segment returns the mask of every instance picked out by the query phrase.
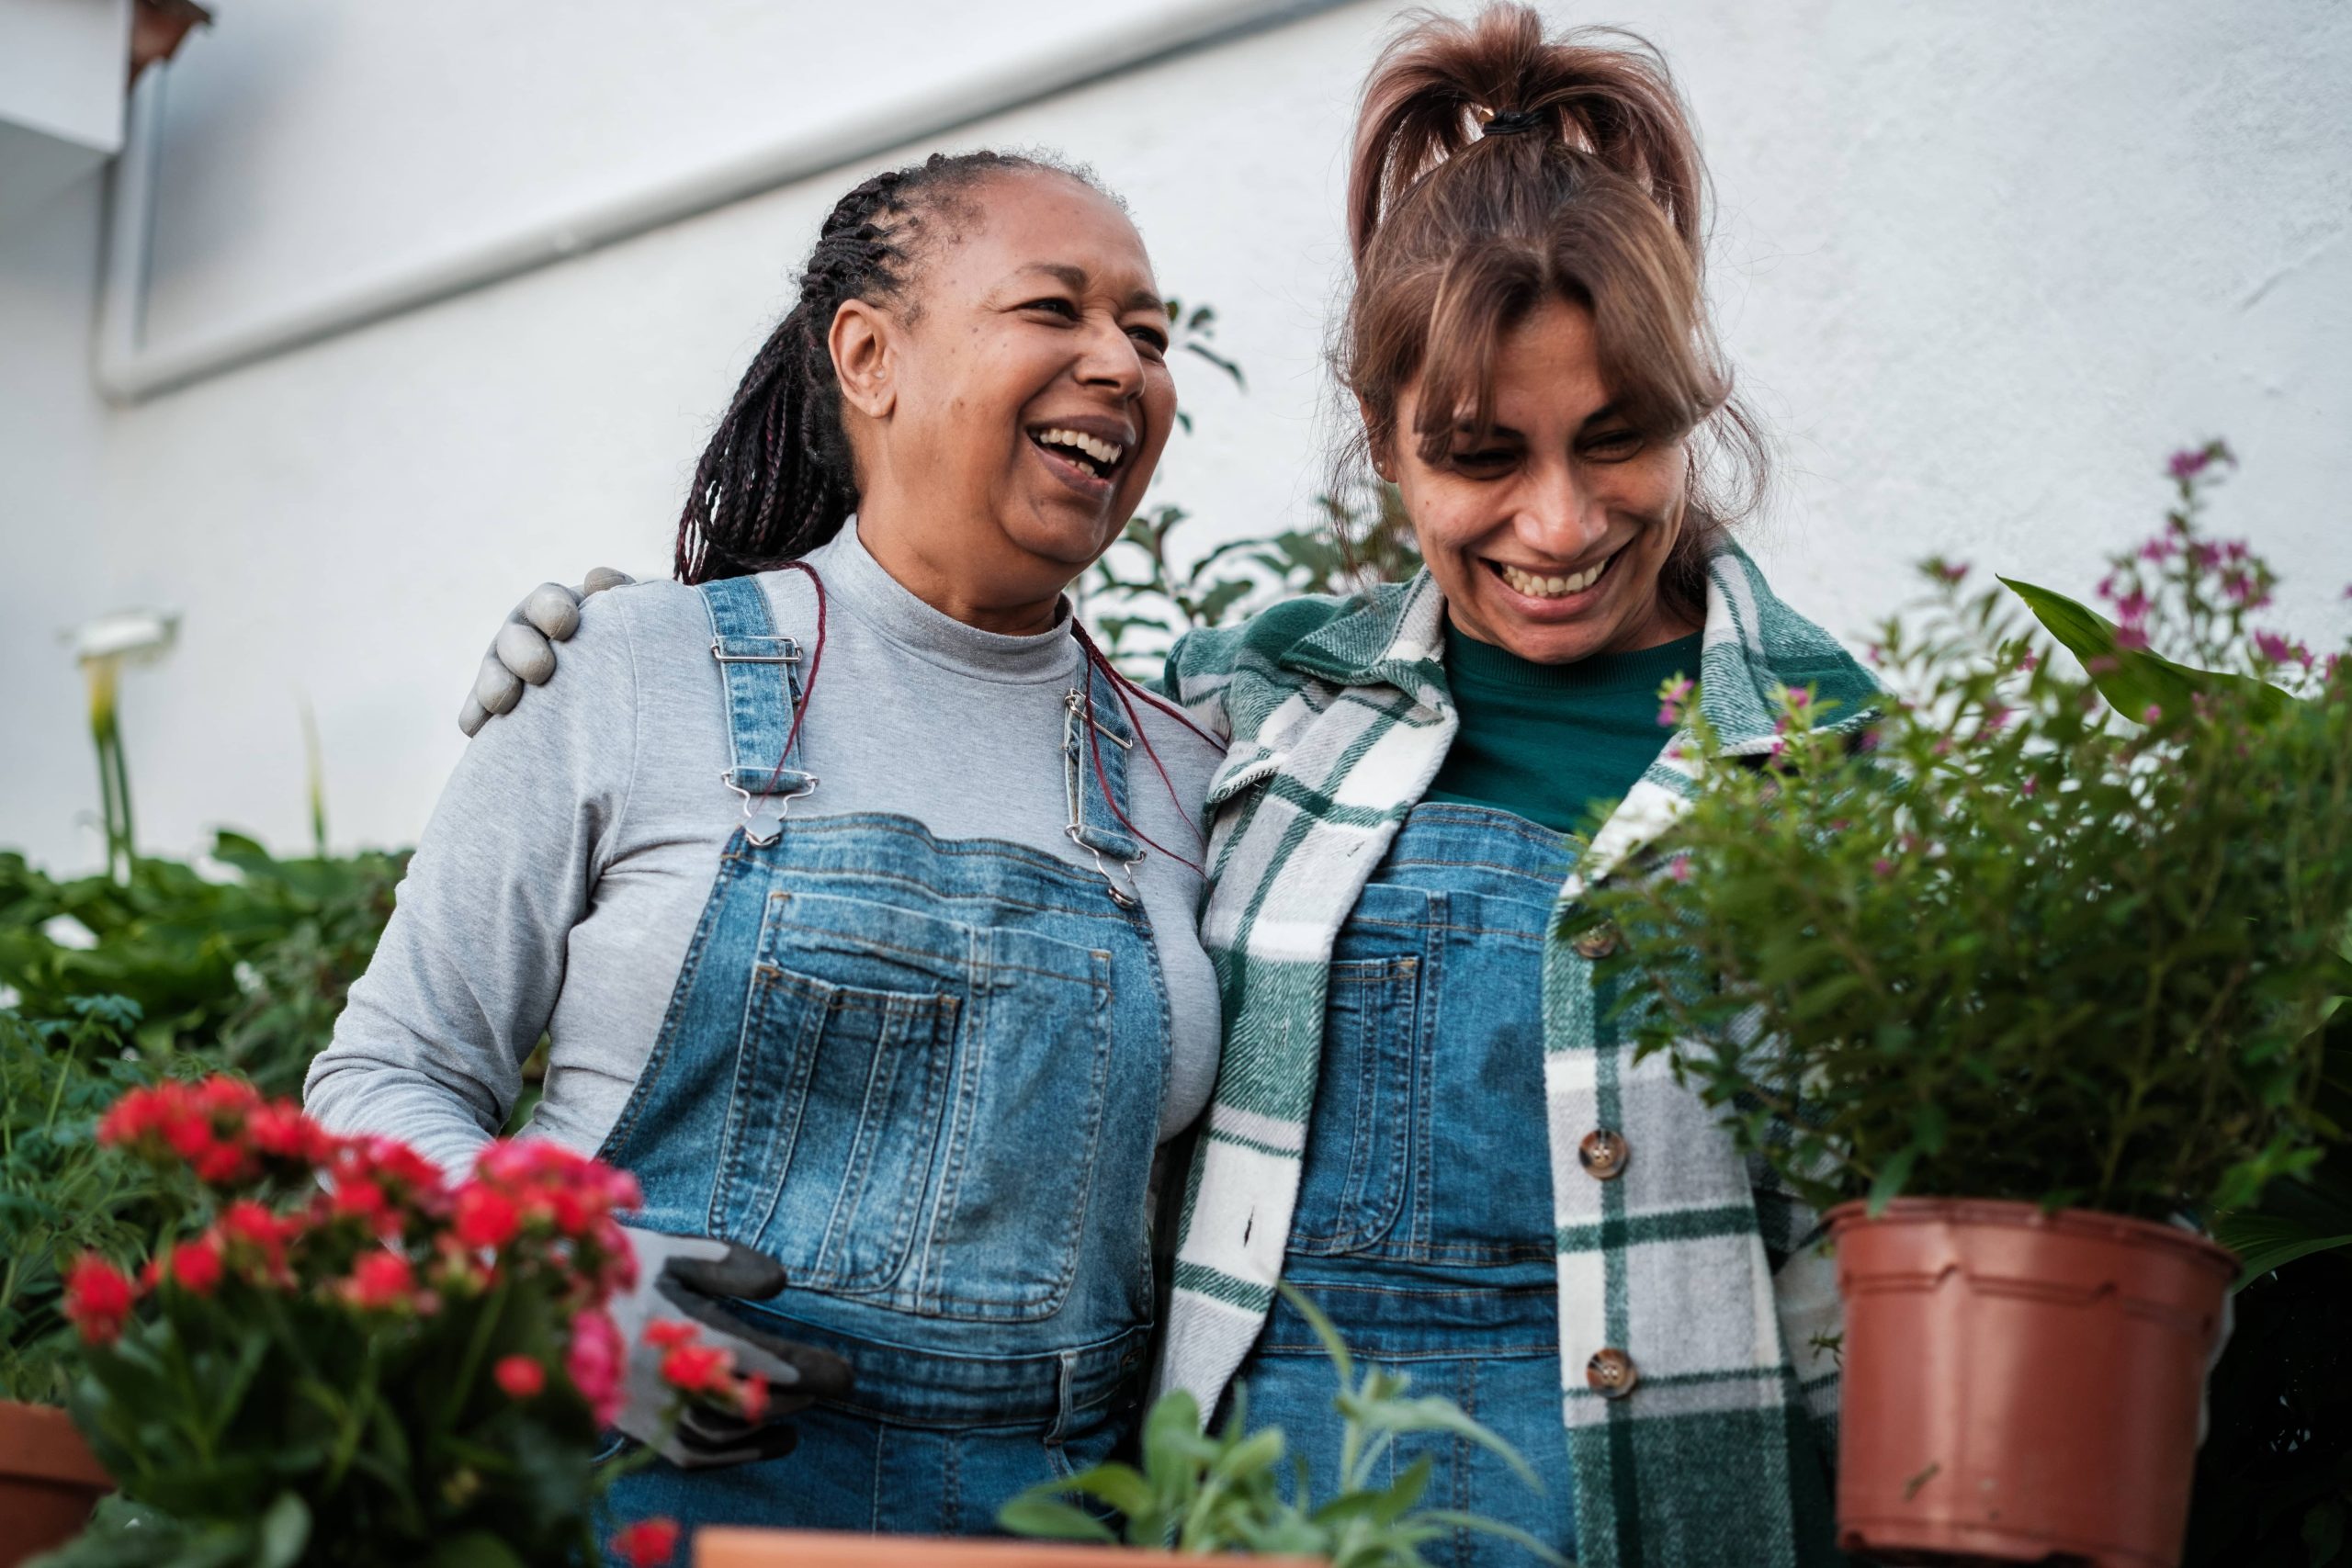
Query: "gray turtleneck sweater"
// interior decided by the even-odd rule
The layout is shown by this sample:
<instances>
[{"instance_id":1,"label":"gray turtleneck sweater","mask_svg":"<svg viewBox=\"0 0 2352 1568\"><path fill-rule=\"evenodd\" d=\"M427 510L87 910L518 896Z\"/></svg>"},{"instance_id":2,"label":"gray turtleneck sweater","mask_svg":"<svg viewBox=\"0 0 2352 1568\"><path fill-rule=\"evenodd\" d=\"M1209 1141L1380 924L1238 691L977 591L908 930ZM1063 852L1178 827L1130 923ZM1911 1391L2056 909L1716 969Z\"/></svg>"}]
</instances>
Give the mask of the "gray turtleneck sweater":
<instances>
[{"instance_id":1,"label":"gray turtleneck sweater","mask_svg":"<svg viewBox=\"0 0 2352 1568\"><path fill-rule=\"evenodd\" d=\"M723 693L704 604L693 589L661 581L610 591L589 599L554 680L481 731L459 761L421 841L379 950L305 1083L307 1109L333 1131L390 1134L457 1173L503 1122L522 1089L520 1067L545 1032L550 1060L532 1132L593 1153L619 1115L653 1043L741 804L718 781L729 760ZM885 810L921 819L936 837L1008 840L1092 870L1091 857L1064 835L1063 696L1078 681L1081 657L1067 621L1036 637L989 635L937 612L897 583L862 546L853 526L807 558L825 578L830 613L821 679L806 710L801 754L824 784L795 814ZM1166 855L1151 852L1135 873L1164 971L1172 1026L1170 1085L1159 1122L1163 1140L1191 1122L1208 1100L1220 1028L1216 978L1195 934L1201 878ZM1198 861L1201 804L1219 751L1138 699L1135 706L1182 805L1139 753L1128 771L1128 814L1148 837ZM763 576L778 632L813 646L814 590L798 572Z\"/></svg>"}]
</instances>

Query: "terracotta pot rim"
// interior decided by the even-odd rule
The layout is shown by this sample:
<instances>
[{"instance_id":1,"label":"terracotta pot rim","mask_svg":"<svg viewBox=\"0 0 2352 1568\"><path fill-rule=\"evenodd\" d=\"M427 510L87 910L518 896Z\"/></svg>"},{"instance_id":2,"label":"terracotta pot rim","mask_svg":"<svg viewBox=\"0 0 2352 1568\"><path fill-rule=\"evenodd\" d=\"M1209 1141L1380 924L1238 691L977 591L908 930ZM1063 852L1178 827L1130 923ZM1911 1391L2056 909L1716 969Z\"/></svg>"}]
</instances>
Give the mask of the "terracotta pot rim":
<instances>
[{"instance_id":1,"label":"terracotta pot rim","mask_svg":"<svg viewBox=\"0 0 2352 1568\"><path fill-rule=\"evenodd\" d=\"M1858 1226L1934 1224L2052 1231L2075 1239L2107 1241L2129 1247L2152 1247L2177 1251L2233 1277L2240 1264L2237 1256L2210 1238L2176 1225L2104 1212L2072 1208L2050 1212L2030 1201L1992 1199L1906 1197L1891 1200L1878 1215L1870 1215L1867 1201L1854 1200L1835 1206L1821 1217L1833 1238L1843 1230Z\"/></svg>"},{"instance_id":2,"label":"terracotta pot rim","mask_svg":"<svg viewBox=\"0 0 2352 1568\"><path fill-rule=\"evenodd\" d=\"M110 1491L113 1480L93 1457L66 1411L58 1407L0 1400L0 1477L30 1479Z\"/></svg>"}]
</instances>

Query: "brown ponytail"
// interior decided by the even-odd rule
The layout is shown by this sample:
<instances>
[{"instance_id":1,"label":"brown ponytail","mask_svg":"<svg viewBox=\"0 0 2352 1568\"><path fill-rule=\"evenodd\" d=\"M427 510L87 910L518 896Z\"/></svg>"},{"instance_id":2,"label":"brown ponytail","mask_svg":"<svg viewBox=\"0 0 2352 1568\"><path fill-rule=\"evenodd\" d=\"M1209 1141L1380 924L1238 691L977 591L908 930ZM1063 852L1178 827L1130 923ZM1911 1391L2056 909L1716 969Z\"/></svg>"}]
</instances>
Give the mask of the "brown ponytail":
<instances>
[{"instance_id":1,"label":"brown ponytail","mask_svg":"<svg viewBox=\"0 0 2352 1568\"><path fill-rule=\"evenodd\" d=\"M1368 79L1358 120L1347 203L1355 285L1338 352L1340 377L1365 409L1365 441L1376 451L1393 444L1398 395L1418 378L1421 388L1414 439L1424 461L1441 461L1460 419L1490 423L1494 359L1510 329L1550 299L1564 299L1591 310L1602 376L1618 408L1639 433L1657 443L1691 437L1690 511L1659 586L1669 603L1693 618L1703 612L1704 557L1723 527L1752 508L1764 482L1765 456L1757 428L1736 400L1707 317L1703 290L1705 168L1665 61L1633 34L1588 28L1548 39L1538 13L1523 4L1494 4L1469 23L1423 14L1385 50Z\"/></svg>"}]
</instances>

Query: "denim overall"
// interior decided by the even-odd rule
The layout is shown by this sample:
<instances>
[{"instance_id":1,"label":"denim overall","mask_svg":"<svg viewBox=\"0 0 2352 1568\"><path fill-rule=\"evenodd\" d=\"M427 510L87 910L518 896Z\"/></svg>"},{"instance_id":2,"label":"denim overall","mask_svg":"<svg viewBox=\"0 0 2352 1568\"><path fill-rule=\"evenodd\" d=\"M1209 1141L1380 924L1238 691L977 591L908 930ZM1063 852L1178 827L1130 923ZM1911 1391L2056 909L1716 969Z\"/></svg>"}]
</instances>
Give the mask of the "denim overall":
<instances>
[{"instance_id":1,"label":"denim overall","mask_svg":"<svg viewBox=\"0 0 2352 1568\"><path fill-rule=\"evenodd\" d=\"M1169 1064L1169 1010L1150 929L1124 874L1142 848L1121 824L1130 729L1105 677L1087 667L1099 739L1089 745L1087 703L1074 688L1061 741L1072 839L1093 855L1091 869L1011 841L936 839L917 820L881 812L788 818L791 803L817 787L800 744L779 773L803 676L800 648L773 632L765 593L753 579L704 584L728 707L733 763L725 777L746 818L727 846L653 1050L600 1156L635 1173L646 1195L638 1226L745 1243L782 1261L791 1283L778 1297L735 1309L757 1326L840 1353L855 1374L848 1398L800 1414L798 1450L767 1462L687 1474L662 1461L618 1483L608 1506L622 1520L665 1513L682 1522L931 1533L988 1532L1000 1505L1025 1487L1100 1461L1132 1423L1151 1318L1146 1190ZM982 743L1046 748L1051 737L1001 733Z\"/></svg>"},{"instance_id":2,"label":"denim overall","mask_svg":"<svg viewBox=\"0 0 2352 1568\"><path fill-rule=\"evenodd\" d=\"M1434 1467L1421 1506L1474 1513L1520 1528L1570 1558L1575 1552L1574 1501L1563 1420L1555 1235L1543 1074L1542 955L1554 899L1571 866L1561 835L1499 809L1426 803L1413 809L1340 933L1331 964L1321 1066L1283 1277L1317 1303L1361 1359L1409 1375L1412 1393L1443 1395L1515 1448L1544 1481L1540 1495L1485 1448L1442 1433L1400 1438L1371 1480L1383 1487L1424 1454ZM1336 1489L1340 1446L1336 1373L1304 1318L1280 1299L1238 1379L1250 1426L1279 1425L1306 1461L1317 1500ZM1515 1543L1459 1529L1422 1549L1431 1564L1531 1564L1538 1561Z\"/></svg>"}]
</instances>

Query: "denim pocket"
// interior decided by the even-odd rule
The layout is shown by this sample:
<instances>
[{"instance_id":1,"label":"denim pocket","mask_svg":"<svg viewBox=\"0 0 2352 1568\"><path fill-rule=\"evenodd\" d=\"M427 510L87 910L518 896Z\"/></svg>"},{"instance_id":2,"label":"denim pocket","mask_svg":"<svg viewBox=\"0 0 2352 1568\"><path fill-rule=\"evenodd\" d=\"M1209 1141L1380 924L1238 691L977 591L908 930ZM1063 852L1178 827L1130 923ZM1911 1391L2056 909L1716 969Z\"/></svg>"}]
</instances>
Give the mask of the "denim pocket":
<instances>
[{"instance_id":1,"label":"denim pocket","mask_svg":"<svg viewBox=\"0 0 2352 1568\"><path fill-rule=\"evenodd\" d=\"M796 1286L862 1297L910 1314L1012 1319L1050 1315L1070 1285L1097 1147L1109 1055L1108 954L1016 930L970 926L868 899L796 892L771 894L745 1021L712 1203L711 1229L776 1257Z\"/></svg>"},{"instance_id":2,"label":"denim pocket","mask_svg":"<svg viewBox=\"0 0 2352 1568\"><path fill-rule=\"evenodd\" d=\"M795 1286L854 1292L885 1285L902 1268L913 1240L917 1213L945 1106L952 1037L960 999L952 994L846 987L762 964L755 974L714 1191L712 1233L745 1242L779 1259Z\"/></svg>"}]
</instances>

